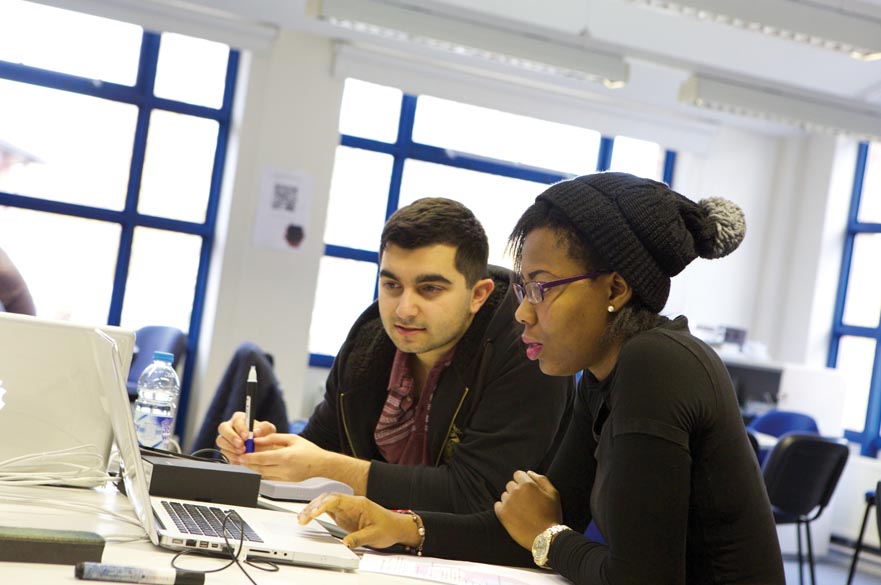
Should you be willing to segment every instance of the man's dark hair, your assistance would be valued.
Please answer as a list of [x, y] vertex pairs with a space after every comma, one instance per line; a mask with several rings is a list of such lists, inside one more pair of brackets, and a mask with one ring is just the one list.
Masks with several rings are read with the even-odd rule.
[[459, 202], [444, 198], [423, 198], [397, 210], [386, 223], [381, 235], [380, 256], [390, 244], [409, 250], [440, 244], [450, 245], [456, 248], [454, 266], [465, 278], [466, 283], [469, 287], [488, 275], [487, 267], [489, 250], [488, 241], [483, 227], [471, 211]]

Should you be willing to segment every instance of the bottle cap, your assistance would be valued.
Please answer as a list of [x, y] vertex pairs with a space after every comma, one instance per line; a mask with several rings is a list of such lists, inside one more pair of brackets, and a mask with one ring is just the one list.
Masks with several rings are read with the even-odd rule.
[[170, 353], [166, 352], [158, 351], [154, 351], [153, 356], [154, 361], [158, 360], [166, 362], [170, 364], [174, 362], [174, 355]]

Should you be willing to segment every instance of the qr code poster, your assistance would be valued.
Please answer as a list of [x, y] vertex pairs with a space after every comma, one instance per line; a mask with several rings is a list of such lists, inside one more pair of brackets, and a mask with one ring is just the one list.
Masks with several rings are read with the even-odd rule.
[[312, 198], [312, 183], [311, 176], [303, 172], [285, 171], [266, 169], [261, 182], [261, 189], [255, 223], [254, 241], [256, 246], [284, 250], [295, 250], [300, 248], [309, 233], [308, 225]]

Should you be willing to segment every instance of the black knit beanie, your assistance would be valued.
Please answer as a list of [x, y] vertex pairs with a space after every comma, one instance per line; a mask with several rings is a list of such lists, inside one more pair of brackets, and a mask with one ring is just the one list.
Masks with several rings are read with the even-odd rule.
[[730, 201], [720, 198], [704, 199], [696, 203], [682, 196], [662, 183], [624, 173], [605, 172], [578, 177], [554, 184], [536, 198], [561, 210], [600, 256], [608, 263], [606, 267], [621, 274], [630, 285], [638, 298], [652, 311], [660, 312], [666, 303], [670, 289], [670, 278], [678, 274], [696, 257], [719, 258], [727, 255], [737, 248], [745, 236], [745, 221], [741, 209]]

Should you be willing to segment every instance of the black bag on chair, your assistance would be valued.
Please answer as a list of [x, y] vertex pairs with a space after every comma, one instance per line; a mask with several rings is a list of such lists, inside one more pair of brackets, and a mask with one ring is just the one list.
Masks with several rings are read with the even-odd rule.
[[247, 378], [251, 366], [255, 365], [258, 381], [258, 386], [255, 404], [253, 410], [255, 420], [268, 421], [274, 424], [279, 432], [288, 433], [288, 420], [285, 405], [278, 381], [274, 373], [271, 358], [253, 342], [243, 342], [236, 350], [219, 384], [191, 450], [192, 454], [202, 449], [214, 449], [219, 424], [229, 419], [235, 411], [244, 410]]

